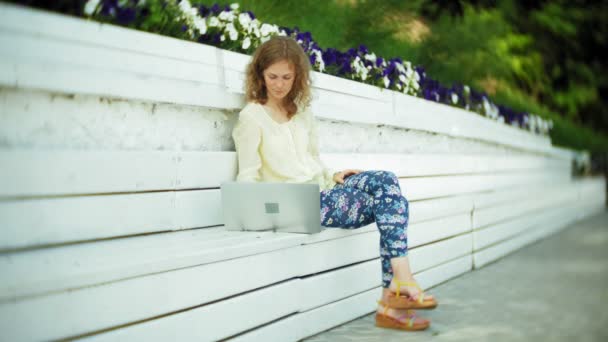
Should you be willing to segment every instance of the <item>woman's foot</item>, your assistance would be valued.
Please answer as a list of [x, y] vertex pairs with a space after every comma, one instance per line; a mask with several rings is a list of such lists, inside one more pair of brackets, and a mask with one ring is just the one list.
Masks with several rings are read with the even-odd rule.
[[[425, 330], [430, 324], [430, 320], [416, 316], [414, 310], [396, 309], [387, 307], [385, 303], [379, 300], [377, 309], [376, 322], [377, 326], [407, 330]], [[382, 322], [379, 322], [379, 317], [382, 317]], [[389, 320], [385, 319], [389, 317]]]
[[[408, 280], [399, 280], [400, 285], [399, 288], [399, 295], [403, 295], [414, 301], [418, 300], [420, 295], [423, 294], [424, 296], [424, 301], [435, 301], [433, 296], [422, 291], [422, 290], [417, 284], [413, 278]], [[394, 278], [389, 285], [389, 291], [394, 294], [398, 293], [397, 292], [397, 284]]]

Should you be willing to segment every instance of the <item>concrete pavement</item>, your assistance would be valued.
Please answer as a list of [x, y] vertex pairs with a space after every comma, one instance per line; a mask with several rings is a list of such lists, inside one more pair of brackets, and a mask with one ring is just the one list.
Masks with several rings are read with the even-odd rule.
[[599, 341], [608, 341], [608, 211], [575, 223], [554, 235], [525, 247], [495, 262], [439, 285], [429, 290], [439, 300], [439, 307], [431, 311], [417, 311], [418, 315], [432, 319], [431, 328], [421, 332], [409, 332], [375, 328], [373, 313], [304, 340], [308, 342], [373, 341], [566, 341], [570, 342]]

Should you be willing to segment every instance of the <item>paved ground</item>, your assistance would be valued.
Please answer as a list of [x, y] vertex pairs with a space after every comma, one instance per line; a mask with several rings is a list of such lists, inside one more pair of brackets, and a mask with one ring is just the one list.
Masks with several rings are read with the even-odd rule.
[[429, 291], [438, 298], [439, 307], [431, 311], [418, 311], [418, 315], [432, 319], [432, 326], [424, 332], [407, 332], [375, 328], [373, 313], [307, 339], [306, 342], [375, 341], [563, 341], [573, 342], [594, 341], [608, 341], [608, 211], [579, 222], [552, 236], [517, 251], [496, 262], [437, 286]]

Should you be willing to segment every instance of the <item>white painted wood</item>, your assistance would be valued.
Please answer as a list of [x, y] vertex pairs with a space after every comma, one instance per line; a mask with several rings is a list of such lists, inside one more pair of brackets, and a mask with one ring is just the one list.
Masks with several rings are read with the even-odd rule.
[[186, 60], [198, 63], [208, 63], [213, 65], [217, 64], [216, 57], [216, 47], [194, 43], [160, 35], [96, 22], [56, 13], [2, 3], [0, 7], [0, 27], [1, 31], [26, 33], [56, 40], [70, 41], [80, 45], [96, 45], [114, 49], [134, 51], [151, 55], [168, 57], [175, 60]]
[[292, 296], [299, 299], [298, 312], [308, 311], [322, 306], [351, 296], [361, 292], [381, 286], [381, 260], [378, 258], [351, 266], [341, 268], [301, 279], [301, 292], [292, 294]]
[[[473, 254], [474, 266], [476, 268], [482, 267], [514, 251], [566, 227], [576, 220], [576, 213], [580, 206], [573, 204], [570, 208], [564, 209], [560, 214], [562, 219], [555, 219], [549, 222], [544, 222], [537, 226], [526, 231], [526, 232], [500, 243], [476, 252]], [[587, 207], [586, 203], [583, 207]]]
[[298, 234], [263, 232], [229, 232], [220, 227], [188, 231], [168, 233], [83, 244], [6, 254], [0, 255], [0, 269], [7, 279], [0, 284], [0, 302], [50, 292], [77, 288], [139, 276], [205, 264], [293, 247], [300, 246], [305, 236]]
[[[30, 247], [67, 242], [154, 232], [178, 229], [183, 221], [178, 225], [177, 217], [182, 208], [176, 208], [176, 197], [174, 192], [153, 192], [149, 193], [123, 194], [98, 196], [64, 197], [49, 199], [37, 199], [10, 201], [0, 201], [0, 221], [2, 225], [0, 232], [0, 250]], [[219, 217], [210, 210], [204, 208], [198, 210], [206, 213], [207, 217], [200, 217], [199, 222], [206, 222], [210, 225], [217, 224]], [[216, 210], [218, 196], [206, 196], [214, 201], [206, 201]], [[200, 200], [196, 203], [205, 203]]]
[[22, 151], [0, 150], [0, 162], [3, 166], [0, 170], [0, 197], [19, 196], [124, 192], [167, 189], [175, 189], [175, 157], [172, 153], [154, 151], [150, 152], [102, 151], [91, 152], [87, 151]]
[[[429, 289], [467, 272], [471, 271], [473, 262], [471, 253], [453, 260], [419, 273], [415, 274], [416, 280], [423, 289]], [[441, 304], [441, 298], [437, 299]]]
[[215, 303], [157, 319], [96, 335], [83, 340], [92, 341], [216, 341], [269, 322], [275, 319], [289, 314], [297, 310], [298, 300], [302, 289], [301, 280], [293, 280]]
[[472, 176], [468, 175], [425, 177], [408, 178], [400, 179], [400, 183], [401, 189], [408, 200], [417, 200], [433, 198], [454, 195], [469, 194], [498, 189], [521, 187], [532, 185], [563, 183], [569, 179], [569, 176], [563, 172], [533, 171], [535, 172], [514, 172], [502, 174], [485, 174]]
[[531, 184], [531, 185], [524, 187], [520, 187], [501, 189], [476, 194], [472, 195], [474, 206], [474, 210], [478, 211], [482, 209], [504, 204], [517, 202], [523, 198], [528, 198], [530, 194], [541, 194], [555, 189], [555, 187], [566, 187], [570, 186], [570, 182], [568, 181], [560, 184], [552, 183]]
[[438, 265], [455, 259], [464, 255], [471, 255], [472, 236], [471, 233], [459, 236], [427, 245], [415, 248], [409, 252], [410, 258], [410, 265], [413, 273], [416, 273], [427, 270]]
[[[538, 193], [533, 197], [524, 198], [512, 203], [508, 203], [488, 208], [476, 210], [473, 215], [473, 228], [478, 229], [496, 222], [500, 222], [511, 218], [515, 218], [531, 214], [537, 211], [553, 207], [566, 207], [576, 201], [576, 191], [570, 187], [559, 187], [544, 193]], [[569, 188], [575, 191], [566, 191]]]
[[452, 136], [473, 138], [485, 140], [490, 139], [497, 142], [511, 146], [517, 147], [532, 146], [537, 150], [547, 152], [551, 151], [550, 137], [532, 134], [520, 129], [497, 123], [492, 120], [462, 109], [448, 106], [402, 94], [395, 94], [395, 104], [397, 119], [401, 122], [409, 122], [416, 112], [422, 109], [433, 112], [434, 116], [427, 116], [424, 118], [417, 117], [410, 127], [419, 129], [428, 130], [429, 125], [442, 126], [438, 129], [443, 133]]
[[76, 65], [50, 64], [44, 64], [31, 60], [23, 60], [16, 63], [0, 58], [0, 85], [19, 88], [41, 89], [55, 92], [73, 94], [87, 94], [124, 99], [141, 100], [155, 102], [177, 103], [185, 105], [194, 105], [215, 108], [235, 109], [242, 108], [245, 104], [241, 96], [226, 92], [224, 86], [209, 84], [203, 80], [195, 81], [188, 81], [156, 77], [149, 75], [144, 76], [112, 70], [98, 70]]
[[344, 154], [331, 153], [320, 156], [322, 160], [327, 167], [335, 169], [355, 168], [365, 170], [390, 170], [400, 177], [442, 175], [450, 175], [476, 173], [487, 173], [500, 171], [543, 170], [570, 170], [569, 162], [552, 158], [524, 156], [499, 157], [488, 155], [436, 154], [410, 154], [406, 155], [392, 154]]
[[82, 194], [128, 192], [219, 187], [222, 182], [232, 180], [236, 175], [236, 156], [234, 152], [196, 152], [136, 151], [54, 151], [6, 150], [0, 150], [0, 162], [4, 167], [0, 169], [0, 197]]
[[[199, 81], [211, 84], [220, 84], [216, 61], [212, 59], [197, 61], [174, 60], [169, 64], [165, 56], [157, 56], [118, 49], [108, 49], [108, 47], [89, 44], [91, 43], [75, 45], [73, 41], [56, 40], [43, 36], [12, 32], [9, 34], [0, 32], [0, 53], [3, 59], [31, 63], [35, 63], [70, 66], [71, 65], [86, 66], [87, 68], [105, 71], [109, 70], [138, 75], [142, 77], [157, 76], [162, 78], [175, 79], [186, 81]], [[44, 51], [43, 55], [39, 51]]]
[[483, 229], [473, 231], [473, 250], [479, 250], [491, 245], [526, 232], [542, 224], [547, 224], [547, 222], [555, 222], [560, 220], [565, 215], [562, 208], [551, 207], [543, 210], [532, 212], [523, 216], [517, 217], [513, 219], [489, 226]]
[[[234, 152], [101, 151], [78, 150], [74, 151], [57, 151], [7, 150], [0, 150], [0, 160], [4, 166], [0, 171], [0, 196], [24, 196], [137, 191], [218, 187], [224, 181], [233, 180], [237, 172], [236, 156]], [[367, 154], [329, 154], [321, 156], [325, 160], [331, 160], [331, 166], [348, 165], [365, 169], [380, 169], [392, 171], [401, 177], [484, 172], [503, 170], [524, 170], [530, 166], [531, 172], [516, 172], [507, 174], [479, 175], [473, 176], [493, 182], [495, 178], [504, 178], [509, 175], [536, 176], [545, 174], [545, 169], [553, 167], [554, 161], [546, 159], [513, 158], [512, 163], [503, 169], [490, 167], [495, 164], [496, 158], [480, 156], [456, 156], [420, 154], [403, 156], [392, 154], [371, 155]], [[569, 174], [569, 169], [559, 169], [546, 176]], [[457, 182], [470, 176], [461, 175]], [[596, 183], [591, 183], [592, 188], [596, 188]], [[533, 168], [536, 160], [538, 168]]]
[[409, 205], [409, 223], [411, 224], [460, 214], [466, 214], [470, 215], [473, 209], [473, 197], [467, 195], [462, 196], [457, 196], [416, 201], [408, 201]]
[[313, 90], [315, 95], [314, 101], [311, 104], [311, 108], [316, 117], [334, 120], [340, 120], [352, 122], [362, 122], [376, 124], [380, 124], [384, 123], [393, 116], [392, 102], [384, 102], [361, 97], [357, 95], [336, 92], [317, 88]]
[[449, 237], [467, 232], [471, 230], [471, 223], [470, 214], [457, 214], [459, 215], [450, 216], [423, 222], [412, 225], [408, 228], [408, 246], [411, 248], [447, 238]]

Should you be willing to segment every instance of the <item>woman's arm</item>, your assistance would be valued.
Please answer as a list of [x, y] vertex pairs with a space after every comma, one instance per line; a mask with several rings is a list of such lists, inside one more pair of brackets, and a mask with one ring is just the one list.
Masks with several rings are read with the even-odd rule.
[[237, 154], [238, 164], [238, 170], [237, 181], [247, 181], [258, 182], [261, 180], [260, 171], [262, 164], [261, 158], [259, 152], [259, 148], [262, 136], [261, 129], [256, 122], [245, 113], [241, 112], [238, 120], [233, 130], [232, 135], [234, 141]]

